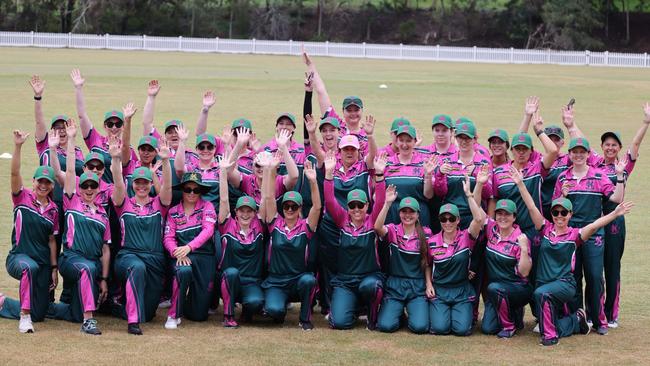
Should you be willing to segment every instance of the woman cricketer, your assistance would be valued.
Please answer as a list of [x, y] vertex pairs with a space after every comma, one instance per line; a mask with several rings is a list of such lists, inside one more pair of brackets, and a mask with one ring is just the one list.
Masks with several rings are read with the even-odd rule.
[[301, 305], [299, 326], [304, 330], [314, 329], [311, 319], [311, 307], [317, 288], [315, 275], [315, 259], [316, 251], [311, 239], [317, 229], [320, 213], [322, 208], [320, 198], [315, 169], [310, 162], [306, 162], [304, 171], [311, 187], [312, 201], [312, 206], [306, 219], [301, 217], [302, 196], [297, 192], [293, 191], [287, 192], [283, 195], [282, 204], [283, 216], [278, 216], [273, 183], [279, 162], [279, 158], [275, 157], [265, 170], [264, 184], [266, 214], [264, 220], [267, 224], [270, 235], [270, 239], [266, 253], [266, 263], [268, 270], [268, 275], [261, 285], [264, 290], [264, 312], [279, 323], [283, 323], [286, 313], [287, 302], [293, 299], [300, 299]]
[[55, 177], [52, 167], [38, 166], [33, 176], [32, 190], [25, 188], [20, 174], [21, 158], [21, 149], [29, 134], [18, 130], [13, 130], [14, 150], [11, 165], [11, 176], [10, 181], [14, 211], [14, 218], [12, 236], [12, 246], [6, 260], [6, 267], [9, 274], [20, 282], [19, 293], [19, 300], [11, 299], [0, 294], [0, 317], [19, 320], [19, 332], [24, 333], [34, 333], [32, 321], [42, 321], [47, 313], [50, 300], [49, 292], [58, 286], [58, 266], [55, 236], [59, 230], [59, 213], [56, 205], [51, 198]]
[[115, 260], [115, 275], [122, 284], [124, 293], [123, 302], [124, 308], [123, 315], [128, 321], [128, 333], [136, 335], [142, 334], [139, 324], [151, 320], [155, 315], [163, 287], [163, 279], [165, 271], [165, 258], [162, 240], [164, 219], [172, 198], [171, 169], [169, 162], [169, 150], [166, 141], [161, 141], [158, 156], [163, 162], [163, 178], [160, 195], [153, 197], [148, 196], [152, 186], [152, 171], [145, 167], [137, 168], [133, 174], [134, 197], [128, 199], [122, 172], [120, 142], [112, 136], [109, 142], [111, 158], [116, 162], [110, 166], [115, 178], [115, 184], [111, 199], [122, 225], [122, 246]]
[[376, 328], [376, 320], [383, 294], [383, 274], [381, 273], [379, 253], [377, 249], [377, 240], [374, 229], [374, 223], [384, 202], [385, 194], [385, 186], [383, 174], [386, 163], [386, 155], [380, 156], [374, 161], [375, 181], [375, 200], [371, 214], [367, 214], [369, 207], [369, 200], [364, 190], [354, 189], [347, 194], [347, 210], [343, 209], [335, 196], [334, 181], [334, 171], [337, 164], [335, 156], [331, 154], [324, 160], [325, 170], [324, 195], [326, 211], [340, 230], [340, 238], [338, 242], [328, 242], [336, 256], [338, 271], [332, 279], [330, 284], [333, 288], [329, 321], [331, 326], [335, 329], [349, 329], [353, 327], [357, 315], [363, 307], [367, 307], [367, 327], [370, 331]]

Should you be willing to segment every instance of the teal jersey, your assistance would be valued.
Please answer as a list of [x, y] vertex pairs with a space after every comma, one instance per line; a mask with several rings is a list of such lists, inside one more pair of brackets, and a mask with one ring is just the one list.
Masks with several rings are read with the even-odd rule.
[[573, 207], [573, 214], [569, 225], [582, 227], [596, 220], [602, 216], [604, 204], [609, 200], [610, 196], [614, 193], [615, 187], [604, 172], [597, 168], [589, 167], [586, 175], [579, 179], [574, 176], [573, 168], [570, 168], [560, 175], [557, 179], [553, 196], [554, 199], [562, 196], [562, 187], [566, 182], [570, 188], [567, 197], [572, 203]]
[[186, 162], [186, 172], [196, 172], [201, 173], [202, 181], [204, 184], [209, 185], [209, 189], [207, 193], [202, 195], [202, 199], [211, 202], [216, 212], [218, 213], [220, 196], [219, 193], [219, 183], [220, 169], [216, 161], [207, 169], [200, 168], [198, 158], [194, 158]]
[[306, 272], [313, 272], [313, 264], [316, 253], [311, 240], [313, 233], [308, 224], [306, 219], [299, 219], [295, 226], [291, 230], [287, 227], [283, 217], [278, 215], [269, 225], [270, 237], [266, 254], [266, 259], [269, 276], [275, 279], [293, 279]]
[[161, 203], [159, 197], [151, 198], [146, 205], [141, 206], [137, 204], [135, 198], [125, 198], [121, 206], [114, 205], [115, 209], [120, 221], [120, 225], [122, 232], [122, 239], [121, 248], [139, 252], [143, 252], [153, 254], [163, 254], [163, 245], [162, 241], [163, 227], [163, 222], [167, 212], [168, 208]]
[[385, 178], [386, 186], [395, 185], [399, 199], [394, 202], [391, 207], [386, 219], [386, 223], [400, 223], [399, 212], [399, 202], [401, 198], [412, 197], [420, 203], [420, 216], [419, 221], [425, 226], [429, 226], [430, 220], [429, 203], [429, 199], [424, 196], [424, 163], [429, 157], [416, 151], [414, 152], [410, 163], [406, 164], [402, 164], [399, 159], [399, 155], [397, 154], [389, 158], [385, 171]]
[[55, 203], [50, 199], [47, 205], [43, 206], [38, 202], [34, 193], [30, 189], [22, 188], [18, 193], [12, 194], [13, 206], [14, 222], [12, 234], [12, 247], [9, 254], [23, 254], [28, 256], [41, 265], [50, 265], [50, 255], [49, 240], [50, 236], [58, 234], [59, 230], [59, 212]]
[[467, 230], [458, 230], [455, 238], [452, 243], [444, 243], [443, 231], [433, 236], [429, 249], [429, 261], [433, 264], [432, 273], [433, 282], [434, 286], [456, 286], [468, 283], [469, 269], [471, 254], [477, 239], [472, 237]]
[[82, 201], [78, 194], [75, 193], [71, 195], [64, 194], [63, 202], [63, 206], [65, 214], [65, 228], [63, 236], [63, 245], [64, 251], [73, 251], [89, 259], [98, 259], [102, 256], [103, 245], [111, 242], [111, 236], [108, 215], [102, 206], [98, 204], [93, 208]]
[[[36, 147], [39, 158], [40, 166], [51, 166], [51, 162], [50, 151], [48, 143], [48, 135], [47, 132], [42, 141], [36, 143]], [[83, 172], [84, 160], [84, 156], [82, 150], [77, 146], [75, 146], [75, 172], [76, 176], [80, 176]], [[67, 152], [65, 148], [60, 146], [56, 150], [58, 160], [62, 171], [65, 172], [67, 168]], [[63, 187], [57, 182], [55, 182], [55, 186], [52, 195], [54, 201], [60, 203], [63, 201]]]
[[221, 234], [221, 258], [218, 264], [218, 270], [221, 271], [231, 267], [238, 269], [241, 277], [256, 279], [262, 279], [264, 272], [264, 229], [261, 220], [256, 216], [251, 222], [248, 233], [243, 232], [236, 218], [228, 218], [218, 226]]
[[541, 230], [542, 235], [536, 267], [536, 286], [538, 286], [558, 280], [571, 282], [575, 282], [574, 276], [576, 249], [583, 244], [580, 234], [580, 229], [570, 227], [566, 233], [559, 235], [555, 232], [555, 226], [547, 220]]
[[[418, 235], [415, 231], [410, 235], [405, 235], [403, 224], [387, 224], [385, 227], [387, 231], [385, 239], [389, 246], [389, 262], [388, 275], [392, 276], [415, 279], [420, 279], [424, 280], [424, 272], [421, 265], [420, 243]], [[426, 237], [431, 238], [433, 233], [426, 227], [423, 227]]]
[[[105, 164], [105, 169], [101, 179], [110, 184], [114, 183], [114, 181], [111, 170], [112, 158], [109, 153], [108, 138], [99, 134], [95, 128], [92, 128], [84, 139], [86, 145], [90, 152], [96, 152], [102, 156]], [[137, 156], [133, 148], [130, 146], [130, 160], [137, 160]]]
[[[521, 255], [521, 249], [518, 243], [518, 238], [522, 233], [516, 224], [514, 229], [508, 237], [503, 237], [499, 234], [499, 230], [496, 222], [492, 219], [488, 219], [485, 229], [487, 240], [485, 255], [486, 267], [487, 269], [488, 283], [497, 282], [507, 282], [521, 284], [529, 283], [527, 277], [519, 273], [518, 266]], [[530, 253], [530, 243], [529, 241], [528, 253]]]

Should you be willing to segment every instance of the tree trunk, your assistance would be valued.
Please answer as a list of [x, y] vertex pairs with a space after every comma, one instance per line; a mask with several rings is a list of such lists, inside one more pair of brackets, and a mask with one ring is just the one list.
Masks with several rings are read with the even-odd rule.
[[234, 10], [234, 5], [235, 7], [234, 0], [231, 0], [230, 3], [230, 11], [229, 24], [229, 28], [228, 35], [229, 33], [229, 38], [232, 39], [233, 35], [232, 33], [233, 31]]
[[318, 14], [318, 18], [317, 35], [320, 39], [322, 32], [322, 27], [323, 7], [323, 0], [318, 0], [317, 10]]

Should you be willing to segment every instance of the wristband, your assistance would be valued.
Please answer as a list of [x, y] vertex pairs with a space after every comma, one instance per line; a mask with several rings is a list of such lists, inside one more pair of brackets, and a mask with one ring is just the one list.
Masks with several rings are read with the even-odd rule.
[[377, 173], [373, 174], [376, 176], [374, 177], [380, 177], [384, 176], [384, 173], [379, 174]]
[[58, 265], [56, 264], [52, 265], [51, 264], [51, 269], [58, 269]]
[[100, 277], [100, 281], [108, 281], [108, 277]]
[[42, 100], [42, 96], [34, 96], [34, 98], [33, 96], [34, 100], [38, 101]]
[[623, 180], [618, 180], [618, 178], [616, 182], [617, 184], [620, 183], [625, 183], [625, 182], [624, 178]]
[[536, 132], [536, 136], [540, 136], [541, 134], [545, 133], [544, 130], [540, 130], [542, 131]]

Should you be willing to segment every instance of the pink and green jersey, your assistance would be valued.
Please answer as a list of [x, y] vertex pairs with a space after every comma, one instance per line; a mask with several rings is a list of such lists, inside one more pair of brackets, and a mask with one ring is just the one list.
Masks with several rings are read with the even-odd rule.
[[[51, 166], [50, 151], [48, 143], [48, 136], [47, 133], [42, 141], [36, 141], [36, 147], [39, 160], [41, 166]], [[84, 157], [82, 150], [77, 146], [75, 146], [75, 173], [78, 177], [83, 173]], [[63, 147], [57, 147], [56, 151], [61, 170], [65, 173], [67, 165], [67, 150]], [[55, 182], [55, 187], [53, 191], [53, 200], [60, 203], [63, 199], [63, 187], [58, 184], [58, 182]]]
[[314, 233], [309, 226], [306, 219], [299, 219], [293, 228], [288, 228], [283, 217], [278, 215], [269, 223], [268, 228], [270, 232], [270, 238], [265, 256], [269, 275], [272, 279], [270, 282], [276, 282], [273, 280], [289, 280], [294, 279], [307, 272], [313, 272], [313, 266], [316, 253], [313, 242], [312, 237]]
[[215, 255], [214, 244], [214, 232], [217, 219], [214, 207], [208, 202], [199, 198], [191, 214], [186, 216], [182, 203], [175, 206], [170, 209], [167, 214], [164, 236], [164, 246], [172, 258], [174, 250], [178, 247], [188, 245], [191, 249], [191, 253], [198, 254], [211, 255]]
[[169, 207], [163, 205], [158, 197], [153, 197], [146, 205], [139, 205], [134, 198], [125, 198], [123, 203], [120, 206], [114, 205], [117, 214], [119, 218], [122, 235], [122, 240], [121, 247], [132, 251], [153, 254], [163, 254], [163, 246], [162, 239], [164, 220]]
[[433, 284], [436, 286], [453, 287], [468, 283], [468, 278], [471, 253], [474, 248], [477, 239], [472, 237], [467, 230], [458, 230], [456, 235], [452, 243], [444, 243], [443, 232], [437, 234], [431, 238], [429, 253], [429, 259], [433, 265], [432, 272]]
[[[495, 220], [489, 218], [485, 226], [485, 231], [487, 239], [485, 258], [487, 270], [488, 282], [506, 282], [518, 284], [528, 284], [527, 276], [522, 275], [518, 269], [518, 265], [521, 254], [521, 249], [518, 243], [518, 238], [522, 233], [516, 224], [513, 231], [506, 237], [502, 237], [499, 233], [499, 229]], [[528, 253], [530, 253], [530, 243], [529, 241]]]
[[231, 267], [238, 269], [240, 276], [245, 278], [261, 280], [264, 273], [264, 255], [265, 251], [264, 232], [264, 227], [260, 219], [257, 216], [252, 219], [248, 232], [244, 232], [236, 218], [228, 217], [223, 223], [219, 224], [219, 228], [221, 235], [221, 247], [220, 260], [217, 266], [218, 271], [222, 271]]
[[12, 236], [12, 247], [9, 254], [23, 254], [28, 256], [41, 265], [50, 265], [50, 259], [49, 236], [58, 234], [59, 230], [59, 212], [57, 206], [52, 200], [48, 200], [47, 205], [43, 206], [38, 202], [34, 193], [30, 190], [26, 188], [22, 188], [19, 192], [12, 195], [14, 218]]
[[[109, 153], [108, 138], [99, 134], [95, 128], [92, 128], [89, 133], [84, 139], [87, 147], [91, 152], [95, 152], [99, 154], [103, 157], [105, 164], [105, 170], [101, 179], [110, 184], [114, 182], [111, 170], [110, 170], [112, 159]], [[137, 156], [133, 148], [134, 147], [130, 147], [130, 160], [137, 160]]]
[[568, 182], [569, 188], [569, 193], [566, 197], [572, 202], [573, 208], [573, 214], [570, 223], [576, 226], [582, 227], [594, 221], [602, 216], [604, 206], [614, 192], [615, 188], [605, 172], [597, 168], [589, 167], [586, 175], [579, 179], [574, 175], [572, 166], [558, 177], [554, 190], [553, 199], [562, 196], [562, 187], [565, 182]]
[[[421, 266], [420, 244], [418, 235], [415, 231], [409, 235], [405, 233], [403, 225], [401, 224], [388, 224], [384, 226], [387, 231], [385, 239], [389, 246], [389, 265], [388, 272], [389, 276], [421, 280], [424, 281], [424, 273]], [[429, 246], [432, 245], [431, 239], [433, 235], [428, 227], [422, 226], [426, 237], [429, 238]]]
[[85, 203], [76, 192], [72, 195], [64, 194], [63, 202], [63, 206], [65, 218], [65, 227], [63, 237], [63, 245], [64, 251], [72, 251], [89, 259], [99, 259], [102, 255], [103, 244], [111, 242], [111, 237], [109, 219], [107, 214], [103, 207], [95, 202], [96, 209]]
[[575, 279], [573, 273], [575, 268], [576, 252], [577, 248], [583, 244], [580, 233], [580, 229], [571, 227], [565, 234], [558, 234], [555, 230], [555, 225], [546, 220], [540, 231], [542, 235], [536, 267], [536, 287], [558, 280], [575, 283]]

